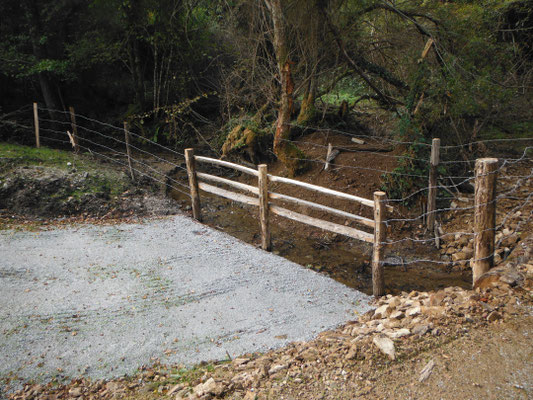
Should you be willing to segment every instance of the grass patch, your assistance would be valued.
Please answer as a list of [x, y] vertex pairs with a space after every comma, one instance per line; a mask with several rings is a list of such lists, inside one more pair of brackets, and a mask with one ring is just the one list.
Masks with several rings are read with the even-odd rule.
[[[324, 103], [335, 106], [340, 106], [344, 100], [349, 104], [352, 104], [364, 94], [364, 89], [360, 82], [352, 77], [345, 77], [339, 81], [331, 91], [327, 93], [322, 95], [320, 98]], [[372, 102], [368, 100], [363, 100], [358, 104], [361, 105]]]
[[99, 167], [99, 165], [85, 158], [84, 154], [75, 154], [71, 152], [43, 147], [39, 148], [6, 143], [0, 143], [0, 158], [15, 162], [18, 165], [23, 165], [46, 166], [58, 168], [66, 170], [70, 169], [74, 166], [83, 170], [90, 169], [94, 169]]

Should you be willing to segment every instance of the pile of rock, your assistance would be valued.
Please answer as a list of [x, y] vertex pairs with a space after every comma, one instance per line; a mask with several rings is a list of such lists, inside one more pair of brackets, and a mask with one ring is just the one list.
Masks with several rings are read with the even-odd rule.
[[[454, 235], [444, 235], [441, 239], [441, 245], [440, 252], [443, 259], [451, 262], [453, 266], [457, 266], [462, 269], [471, 268], [471, 262], [474, 257], [474, 235], [471, 229], [465, 232], [457, 233]], [[494, 264], [498, 265], [505, 261], [508, 256], [512, 251], [520, 240], [520, 236], [519, 232], [512, 231], [508, 228], [498, 229], [495, 237], [496, 247], [494, 257]]]
[[[254, 399], [257, 394], [280, 393], [287, 382], [311, 384], [317, 379], [334, 381], [358, 378], [353, 371], [356, 364], [363, 361], [379, 364], [391, 362], [399, 356], [415, 352], [420, 340], [425, 338], [429, 341], [448, 340], [454, 335], [467, 333], [469, 329], [503, 320], [506, 315], [518, 313], [520, 301], [508, 284], [498, 280], [490, 289], [466, 290], [457, 287], [449, 288], [432, 293], [415, 291], [397, 296], [389, 295], [377, 301], [375, 309], [363, 315], [356, 321], [351, 322], [336, 330], [324, 332], [316, 339], [307, 343], [294, 343], [283, 349], [258, 356], [251, 355], [235, 359], [231, 364], [217, 366], [212, 374], [207, 374], [194, 386], [182, 388], [175, 400], [210, 399], [233, 392], [237, 398]], [[526, 292], [525, 296], [531, 298], [531, 292]]]

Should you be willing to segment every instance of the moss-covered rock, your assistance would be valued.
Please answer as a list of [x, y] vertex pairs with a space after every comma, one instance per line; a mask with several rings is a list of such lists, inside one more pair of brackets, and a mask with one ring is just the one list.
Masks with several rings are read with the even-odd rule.
[[303, 173], [308, 170], [310, 166], [309, 162], [305, 153], [301, 150], [294, 144], [290, 142], [283, 142], [276, 151], [276, 154], [278, 158], [283, 164], [287, 169], [289, 176], [293, 177]]
[[243, 124], [239, 124], [232, 129], [228, 135], [225, 142], [222, 147], [222, 151], [223, 157], [233, 157], [242, 158], [257, 165], [262, 160], [268, 159], [268, 151], [272, 145], [272, 135], [259, 129], [254, 129], [251, 127], [247, 127]]

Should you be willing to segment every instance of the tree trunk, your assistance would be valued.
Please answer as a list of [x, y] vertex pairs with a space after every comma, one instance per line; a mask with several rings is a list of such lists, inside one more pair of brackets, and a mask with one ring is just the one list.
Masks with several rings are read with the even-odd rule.
[[128, 52], [131, 66], [132, 76], [135, 94], [135, 102], [142, 112], [145, 108], [145, 95], [144, 78], [141, 65], [141, 61], [139, 45], [137, 39], [130, 37], [129, 50]]
[[306, 89], [305, 93], [304, 93], [299, 114], [297, 120], [298, 125], [307, 125], [313, 122], [315, 118], [316, 114], [315, 102], [316, 92], [316, 88], [314, 76], [310, 78], [310, 82]]
[[[42, 29], [41, 19], [39, 9], [35, 1], [31, 0], [26, 2], [27, 7], [29, 14], [29, 18], [32, 27], [30, 31], [30, 35], [32, 44], [32, 51], [37, 61], [38, 61], [48, 58], [47, 49], [40, 41]], [[50, 110], [59, 110], [59, 102], [55, 93], [53, 79], [48, 72], [42, 71], [38, 73], [39, 84], [46, 107]], [[48, 111], [51, 120], [55, 120], [55, 113], [52, 111]]]
[[290, 122], [294, 106], [293, 101], [294, 84], [292, 79], [291, 64], [289, 58], [288, 43], [282, 7], [281, 0], [264, 0], [272, 15], [274, 38], [273, 42], [276, 55], [281, 82], [281, 96], [273, 148], [275, 154], [288, 170], [290, 175], [294, 175], [297, 171], [302, 169], [304, 155], [295, 145], [290, 142], [290, 133], [291, 129]]
[[293, 108], [293, 96], [294, 85], [292, 79], [291, 69], [289, 60], [287, 61], [281, 71], [281, 75], [282, 85], [280, 106], [279, 110], [274, 139], [274, 153], [279, 157], [279, 152], [283, 151], [283, 147], [289, 142], [285, 142], [290, 139], [290, 122], [291, 112]]

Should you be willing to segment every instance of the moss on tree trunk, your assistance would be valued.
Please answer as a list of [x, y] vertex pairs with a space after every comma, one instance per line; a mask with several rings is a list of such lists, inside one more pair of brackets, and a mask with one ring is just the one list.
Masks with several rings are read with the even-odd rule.
[[291, 69], [291, 62], [289, 59], [287, 32], [284, 21], [282, 4], [281, 0], [268, 0], [267, 3], [271, 12], [272, 16], [274, 36], [274, 45], [282, 86], [280, 104], [276, 126], [273, 149], [275, 154], [288, 170], [290, 175], [293, 176], [304, 167], [305, 163], [303, 154], [295, 145], [290, 142], [291, 118], [293, 110], [293, 98], [294, 86]]

